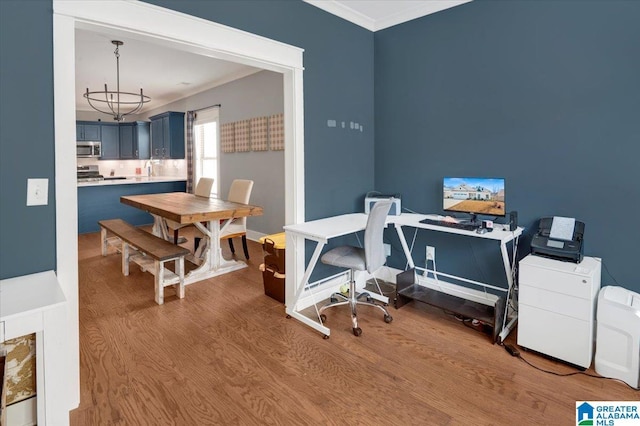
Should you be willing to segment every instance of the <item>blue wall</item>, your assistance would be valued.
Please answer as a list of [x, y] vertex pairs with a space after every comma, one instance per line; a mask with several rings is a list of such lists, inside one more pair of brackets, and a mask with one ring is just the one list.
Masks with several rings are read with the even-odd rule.
[[[236, 28], [299, 47], [304, 49], [305, 180], [306, 196], [306, 216], [308, 220], [349, 212], [362, 211], [362, 204], [358, 197], [372, 189], [374, 184], [373, 163], [374, 155], [373, 134], [373, 33], [367, 30], [298, 0], [188, 1], [166, 0], [145, 0], [147, 2]], [[363, 133], [327, 127], [327, 119], [364, 124]]]
[[[0, 279], [41, 271], [55, 269], [56, 238], [55, 231], [54, 135], [52, 21], [52, 7], [50, 1], [27, 1], [1, 0], [0, 5]], [[49, 205], [26, 207], [27, 178], [49, 178]]]
[[[360, 210], [359, 197], [373, 188], [374, 127], [373, 123], [373, 33], [300, 1], [271, 1], [148, 1], [157, 5], [196, 16], [304, 48], [305, 153], [306, 217], [310, 219]], [[0, 56], [2, 61], [0, 111], [2, 122], [0, 126], [1, 167], [0, 246], [1, 260], [0, 279], [55, 268], [55, 243], [54, 156], [52, 45], [52, 5], [50, 0], [25, 1], [1, 0], [0, 5]], [[25, 206], [26, 177], [50, 177], [50, 205], [43, 208]], [[326, 127], [327, 119], [358, 122], [364, 126], [363, 133]]]
[[[504, 176], [507, 180], [508, 208], [519, 212], [521, 223], [531, 229], [539, 217], [549, 215], [573, 216], [586, 223], [586, 254], [603, 258], [606, 267], [621, 285], [640, 292], [640, 283], [632, 271], [636, 242], [640, 234], [632, 224], [640, 207], [637, 170], [640, 151], [640, 58], [637, 47], [640, 36], [640, 2], [623, 2], [506, 2], [476, 1], [372, 34], [368, 31], [300, 1], [153, 1], [149, 2], [304, 48], [306, 219], [362, 210], [362, 195], [372, 189], [403, 194], [403, 205], [417, 211], [441, 212], [440, 183], [444, 175]], [[52, 6], [50, 0], [1, 0], [0, 13], [0, 279], [55, 268], [55, 227], [52, 38], [42, 36], [52, 33]], [[425, 233], [418, 242], [437, 241], [439, 266], [444, 270], [469, 269], [481, 278], [492, 277], [500, 268], [485, 262], [486, 246], [439, 241], [437, 236]], [[49, 206], [26, 208], [26, 177], [49, 177]], [[327, 119], [364, 124], [363, 133], [326, 127]], [[399, 256], [393, 256], [392, 266], [405, 267]], [[612, 278], [604, 271], [602, 284], [612, 284]], [[416, 250], [416, 259], [424, 258], [424, 248]]]
[[[603, 285], [620, 285], [640, 292], [635, 265], [640, 234], [637, 224], [640, 196], [640, 2], [622, 1], [537, 1], [476, 1], [375, 33], [375, 61], [376, 189], [386, 192], [402, 192], [404, 206], [420, 212], [442, 213], [441, 182], [444, 176], [506, 177], [507, 210], [516, 210], [529, 235], [541, 216], [569, 216], [585, 222], [585, 254], [603, 258]], [[449, 242], [425, 232], [417, 239], [416, 262], [424, 265], [424, 245], [428, 242], [443, 246], [436, 249], [439, 269], [452, 273], [461, 269], [489, 279], [497, 269], [484, 265], [490, 248], [466, 242]], [[521, 243], [522, 255], [528, 253], [529, 238]], [[401, 257], [394, 257], [395, 266], [404, 267]]]

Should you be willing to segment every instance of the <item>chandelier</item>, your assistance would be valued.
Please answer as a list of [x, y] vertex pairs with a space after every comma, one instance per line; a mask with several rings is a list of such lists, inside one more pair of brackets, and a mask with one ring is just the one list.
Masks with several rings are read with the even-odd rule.
[[152, 99], [144, 94], [142, 87], [139, 94], [130, 92], [120, 92], [119, 49], [124, 43], [118, 40], [113, 40], [110, 42], [116, 46], [114, 53], [116, 58], [116, 91], [108, 90], [107, 84], [104, 85], [104, 91], [91, 91], [87, 88], [84, 96], [87, 100], [90, 106], [97, 111], [112, 116], [114, 120], [119, 122], [124, 121], [125, 116], [139, 112], [145, 104]]

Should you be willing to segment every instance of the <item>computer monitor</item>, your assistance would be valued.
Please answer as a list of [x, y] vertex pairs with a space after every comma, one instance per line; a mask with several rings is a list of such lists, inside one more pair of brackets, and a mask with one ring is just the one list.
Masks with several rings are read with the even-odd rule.
[[477, 215], [500, 216], [506, 216], [505, 201], [505, 178], [445, 177], [443, 180], [443, 209], [447, 212], [461, 212], [471, 214], [471, 223], [477, 223]]

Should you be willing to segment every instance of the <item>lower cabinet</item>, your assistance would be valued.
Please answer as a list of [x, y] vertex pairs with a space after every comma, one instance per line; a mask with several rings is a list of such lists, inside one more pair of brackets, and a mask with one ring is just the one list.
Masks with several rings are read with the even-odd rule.
[[579, 264], [555, 260], [533, 255], [529, 255], [519, 262], [519, 290], [518, 345], [558, 359], [580, 367], [587, 368], [591, 365], [594, 345], [594, 327], [597, 298], [601, 283], [601, 260], [593, 257], [585, 257]]
[[136, 208], [120, 203], [120, 196], [157, 193], [186, 192], [186, 181], [118, 184], [83, 186], [78, 187], [78, 233], [81, 234], [100, 231], [97, 221], [107, 219], [120, 218], [134, 225], [144, 225], [153, 223], [153, 217], [148, 213]]

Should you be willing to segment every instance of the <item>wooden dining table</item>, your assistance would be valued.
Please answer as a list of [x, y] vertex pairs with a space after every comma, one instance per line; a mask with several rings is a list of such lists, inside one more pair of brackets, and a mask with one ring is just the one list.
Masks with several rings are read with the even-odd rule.
[[192, 224], [203, 234], [203, 240], [193, 255], [186, 258], [199, 266], [185, 275], [185, 284], [189, 284], [199, 281], [244, 268], [248, 265], [240, 260], [226, 260], [222, 255], [220, 243], [220, 236], [233, 219], [251, 216], [259, 216], [263, 214], [263, 207], [242, 204], [214, 198], [201, 197], [193, 194], [182, 192], [150, 194], [124, 196], [120, 197], [121, 203], [146, 211], [154, 217], [153, 234], [173, 243], [173, 236], [168, 230], [165, 219], [171, 220], [180, 224]]

